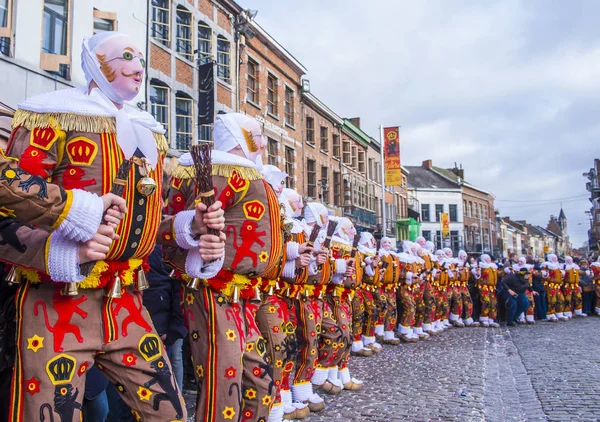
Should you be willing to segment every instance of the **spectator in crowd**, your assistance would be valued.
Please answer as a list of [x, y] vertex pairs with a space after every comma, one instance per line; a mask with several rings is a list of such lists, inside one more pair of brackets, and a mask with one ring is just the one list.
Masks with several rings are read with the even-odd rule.
[[534, 264], [532, 276], [532, 290], [538, 294], [534, 295], [536, 318], [541, 321], [546, 319], [547, 313], [547, 300], [545, 288], [542, 276], [542, 272], [541, 263], [538, 259]]
[[[522, 268], [519, 272], [513, 272], [503, 277], [501, 282], [504, 302], [506, 306], [506, 317], [507, 325], [511, 327], [516, 325], [515, 320], [519, 315], [527, 310], [529, 303], [526, 293], [531, 288], [527, 278], [528, 272], [526, 268]], [[536, 294], [534, 291], [534, 297]]]

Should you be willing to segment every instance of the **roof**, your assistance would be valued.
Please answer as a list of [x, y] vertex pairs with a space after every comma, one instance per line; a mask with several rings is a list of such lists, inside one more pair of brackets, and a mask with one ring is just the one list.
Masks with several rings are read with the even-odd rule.
[[546, 235], [552, 236], [558, 238], [562, 237], [551, 231], [540, 226], [536, 226], [537, 229]]
[[[432, 169], [436, 172], [454, 182], [459, 183], [459, 177], [453, 172], [447, 169], [444, 169], [433, 165]], [[470, 188], [491, 196], [495, 198], [493, 194], [489, 192], [475, 186], [464, 180], [460, 180], [462, 184]]]
[[566, 217], [562, 208], [561, 206], [561, 208], [558, 219], [561, 220], [566, 220]]
[[344, 124], [344, 120], [333, 111], [321, 101], [313, 94], [309, 92], [303, 92], [302, 96], [307, 100], [322, 114], [333, 122], [341, 126]]
[[351, 136], [356, 140], [364, 145], [365, 147], [369, 145], [371, 138], [363, 131], [360, 128], [353, 124], [351, 120], [345, 118], [343, 128], [347, 134]]
[[459, 185], [438, 174], [437, 172], [424, 168], [421, 166], [404, 166], [409, 172], [407, 176], [409, 187], [417, 189], [436, 189], [443, 190], [454, 189], [452, 190], [460, 189]]

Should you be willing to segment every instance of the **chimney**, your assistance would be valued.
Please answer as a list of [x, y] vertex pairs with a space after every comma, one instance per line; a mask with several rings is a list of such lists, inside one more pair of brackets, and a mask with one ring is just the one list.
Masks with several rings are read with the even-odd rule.
[[460, 168], [457, 166], [456, 161], [454, 164], [454, 168], [448, 169], [446, 169], [450, 171], [453, 173], [462, 180], [464, 180], [464, 170], [461, 163]]
[[431, 169], [433, 167], [431, 158], [422, 162], [422, 167], [426, 169]]
[[360, 118], [358, 117], [354, 117], [356, 118], [351, 118], [349, 119], [353, 124], [359, 128], [360, 128]]

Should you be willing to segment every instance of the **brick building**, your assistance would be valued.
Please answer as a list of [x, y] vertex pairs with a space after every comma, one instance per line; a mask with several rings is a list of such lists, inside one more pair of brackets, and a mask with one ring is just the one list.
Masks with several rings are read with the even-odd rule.
[[587, 191], [591, 193], [589, 198], [591, 205], [589, 211], [586, 211], [590, 219], [590, 229], [588, 232], [588, 249], [591, 251], [598, 251], [600, 243], [600, 159], [595, 158], [593, 166], [588, 172], [582, 175], [587, 178], [586, 187]]
[[235, 65], [237, 53], [235, 34], [235, 25], [243, 11], [235, 2], [227, 0], [151, 0], [148, 19], [148, 111], [165, 126], [171, 148], [177, 150], [187, 150], [193, 143], [195, 139], [206, 140], [211, 139], [211, 127], [197, 124], [199, 80], [200, 76], [197, 66], [214, 61], [215, 89], [215, 110], [236, 111], [236, 88], [237, 74]]
[[262, 28], [255, 22], [250, 22], [250, 28], [255, 37], [247, 38], [240, 48], [240, 111], [256, 118], [263, 125], [263, 133], [267, 140], [267, 146], [263, 162], [277, 166], [288, 173], [287, 187], [296, 189], [302, 193], [306, 193], [305, 184], [304, 165], [303, 120], [300, 100], [301, 96], [302, 76], [307, 72], [306, 68]]

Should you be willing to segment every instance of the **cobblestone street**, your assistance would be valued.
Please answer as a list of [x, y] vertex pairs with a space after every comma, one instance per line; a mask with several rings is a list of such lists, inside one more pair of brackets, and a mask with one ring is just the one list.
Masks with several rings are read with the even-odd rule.
[[[363, 391], [355, 393], [344, 391], [337, 396], [323, 396], [327, 404], [326, 410], [319, 414], [311, 415], [306, 421], [516, 421], [600, 421], [600, 338], [596, 334], [600, 328], [600, 319], [591, 317], [558, 324], [543, 322], [533, 326], [492, 329], [475, 328], [454, 329], [424, 342], [385, 347], [381, 354], [371, 358], [351, 358], [351, 375], [366, 382]], [[187, 395], [188, 407], [193, 415], [192, 397]]]

